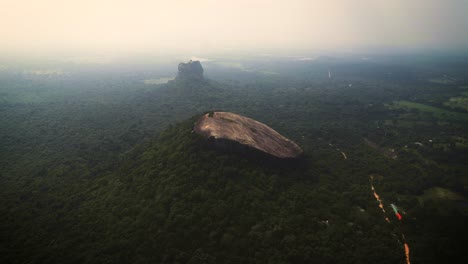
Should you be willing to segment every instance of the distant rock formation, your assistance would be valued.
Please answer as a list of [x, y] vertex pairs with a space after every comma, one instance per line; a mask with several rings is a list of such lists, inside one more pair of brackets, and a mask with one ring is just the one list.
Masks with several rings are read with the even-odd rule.
[[210, 112], [199, 118], [194, 127], [194, 132], [206, 138], [214, 138], [216, 141], [223, 140], [233, 141], [258, 150], [278, 158], [296, 158], [304, 152], [297, 144], [281, 135], [271, 128], [264, 124], [249, 118], [228, 112]]
[[187, 63], [180, 63], [178, 66], [178, 73], [176, 79], [177, 80], [203, 80], [203, 68], [200, 62], [201, 61], [193, 61], [191, 60]]

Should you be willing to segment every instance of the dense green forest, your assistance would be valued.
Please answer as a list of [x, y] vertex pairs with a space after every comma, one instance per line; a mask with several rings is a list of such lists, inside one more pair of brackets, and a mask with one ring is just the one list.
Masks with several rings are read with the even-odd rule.
[[[299, 61], [286, 58], [252, 58], [216, 60], [204, 63], [206, 79], [201, 81], [177, 80], [162, 84], [144, 81], [175, 75], [176, 63], [159, 64], [61, 65], [45, 65], [36, 63], [0, 70], [0, 248], [2, 263], [349, 263], [405, 263], [404, 242], [410, 246], [412, 263], [468, 262], [464, 249], [468, 235], [468, 204], [466, 200], [468, 193], [468, 113], [466, 106], [468, 91], [467, 61], [456, 57], [402, 56], [373, 59], [323, 57], [312, 61]], [[209, 110], [231, 111], [261, 121], [297, 143], [304, 149], [304, 156], [300, 162], [293, 163], [256, 159], [211, 148], [203, 139], [190, 131], [197, 117]], [[371, 189], [371, 175], [373, 185], [383, 201], [386, 216], [378, 206]], [[37, 73], [36, 67], [62, 68], [60, 72]], [[400, 208], [403, 218], [400, 222], [392, 212], [391, 203]]]

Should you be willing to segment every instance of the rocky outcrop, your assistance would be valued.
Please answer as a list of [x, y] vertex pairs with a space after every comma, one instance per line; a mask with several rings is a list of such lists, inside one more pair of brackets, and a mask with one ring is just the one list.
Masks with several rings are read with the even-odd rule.
[[229, 112], [210, 112], [199, 118], [194, 127], [194, 132], [206, 138], [212, 138], [216, 140], [227, 140], [236, 142], [242, 145], [250, 147], [278, 158], [296, 158], [301, 155], [303, 151], [297, 144], [281, 135], [273, 129], [262, 123], [252, 119]]
[[176, 79], [181, 80], [203, 80], [203, 68], [200, 62], [201, 61], [193, 61], [191, 60], [187, 63], [180, 63], [178, 67], [178, 73]]

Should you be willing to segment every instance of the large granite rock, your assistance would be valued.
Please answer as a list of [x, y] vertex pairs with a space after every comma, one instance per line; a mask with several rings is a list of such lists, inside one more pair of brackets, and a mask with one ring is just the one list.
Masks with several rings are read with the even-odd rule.
[[216, 140], [226, 140], [233, 141], [258, 150], [278, 158], [295, 158], [301, 155], [303, 151], [297, 144], [281, 135], [271, 128], [264, 124], [249, 118], [228, 112], [210, 112], [199, 118], [194, 127], [194, 132], [206, 138], [213, 138]]
[[193, 61], [191, 60], [187, 63], [180, 63], [178, 67], [178, 73], [176, 79], [183, 80], [202, 80], [203, 78], [203, 68], [200, 62], [201, 61]]

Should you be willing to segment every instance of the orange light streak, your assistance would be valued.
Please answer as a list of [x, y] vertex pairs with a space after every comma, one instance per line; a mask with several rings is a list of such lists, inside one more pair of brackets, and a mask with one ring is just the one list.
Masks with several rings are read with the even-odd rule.
[[410, 256], [409, 258], [410, 251], [409, 247], [407, 243], [404, 243], [405, 253], [406, 259], [406, 263], [409, 264], [410, 264]]
[[[371, 174], [370, 179], [371, 189], [376, 200], [378, 201], [379, 205], [378, 205], [381, 209], [383, 212], [385, 216], [385, 220], [389, 223], [390, 223], [390, 221], [388, 217], [386, 216], [386, 212], [384, 208], [382, 200], [381, 200], [379, 195], [376, 192], [372, 182], [373, 181], [373, 177]], [[401, 233], [402, 239], [402, 240], [404, 243], [404, 247], [406, 262], [406, 264], [410, 264], [410, 250], [409, 246], [405, 241], [405, 237], [403, 233]], [[395, 213], [399, 221], [400, 220], [402, 219], [402, 215], [397, 212]]]
[[[371, 182], [371, 189], [373, 192], [373, 194], [376, 200], [378, 201], [379, 205], [378, 205], [380, 209], [381, 209], [385, 216], [386, 214], [386, 212], [384, 208], [382, 200], [381, 200], [379, 195], [377, 194], [373, 185], [372, 184], [373, 176], [370, 176]], [[388, 217], [385, 217], [385, 220], [390, 223], [390, 221]]]

